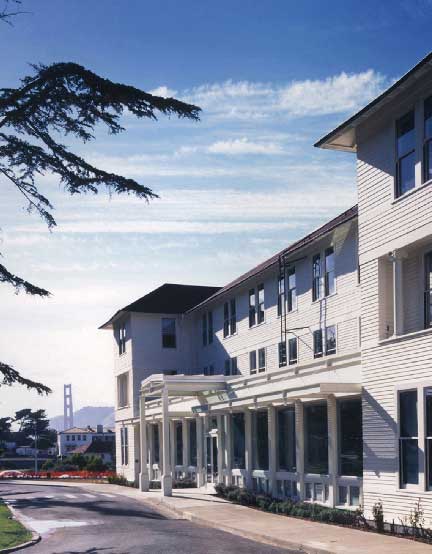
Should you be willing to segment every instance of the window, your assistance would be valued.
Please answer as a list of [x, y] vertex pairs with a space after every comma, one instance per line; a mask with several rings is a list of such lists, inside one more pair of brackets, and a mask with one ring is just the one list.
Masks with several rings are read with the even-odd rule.
[[238, 373], [237, 357], [233, 357], [231, 360], [231, 375], [237, 375]]
[[118, 337], [119, 355], [121, 355], [126, 352], [126, 327], [124, 323], [119, 327], [118, 332]]
[[70, 441], [70, 435], [66, 435], [66, 441]]
[[327, 410], [326, 404], [313, 404], [304, 406], [305, 424], [305, 471], [309, 473], [324, 474], [328, 474], [328, 433]]
[[297, 307], [296, 282], [296, 276], [295, 267], [290, 267], [288, 270], [288, 312], [294, 311]]
[[399, 197], [415, 186], [415, 132], [414, 111], [410, 111], [402, 117], [396, 122], [396, 155], [397, 159], [396, 172], [396, 197]]
[[228, 336], [236, 333], [236, 304], [235, 299], [231, 299], [230, 302], [225, 302], [224, 307], [224, 321], [223, 334], [224, 338]]
[[278, 410], [277, 416], [278, 434], [278, 467], [279, 471], [283, 471], [296, 472], [296, 445], [295, 422], [295, 408], [291, 406], [289, 407]]
[[258, 285], [258, 324], [263, 323], [265, 319], [265, 315], [264, 296], [264, 286], [265, 285], [262, 284]]
[[81, 441], [81, 435], [77, 435], [77, 441]]
[[225, 302], [224, 305], [224, 319], [223, 334], [224, 338], [228, 336], [229, 336], [229, 306], [228, 302]]
[[284, 305], [285, 301], [285, 277], [283, 276], [279, 278], [278, 283], [278, 298], [277, 311], [277, 315], [279, 316], [281, 315], [283, 311], [282, 309]]
[[250, 372], [251, 374], [256, 373], [257, 365], [257, 360], [256, 351], [251, 351], [249, 354], [249, 360]]
[[75, 435], [72, 435], [72, 441], [75, 441]]
[[336, 352], [336, 328], [333, 324], [333, 326], [330, 326], [326, 327], [325, 331], [326, 341], [326, 355], [335, 354]]
[[253, 447], [253, 463], [254, 469], [263, 470], [269, 470], [269, 456], [268, 433], [268, 411], [260, 410], [252, 413], [253, 435], [252, 433]]
[[158, 464], [160, 460], [159, 455], [160, 454], [159, 450], [160, 443], [159, 432], [159, 428], [158, 424], [156, 424], [152, 426], [153, 434], [152, 432], [153, 450], [153, 462]]
[[335, 256], [333, 247], [330, 247], [325, 250], [325, 297], [335, 293]]
[[118, 408], [122, 408], [128, 406], [128, 373], [123, 373], [117, 377], [117, 402]]
[[178, 467], [183, 465], [183, 435], [182, 422], [175, 422], [175, 435], [174, 433], [175, 441], [175, 463]]
[[423, 157], [423, 168], [424, 172], [423, 177], [424, 183], [432, 178], [432, 97], [430, 97], [425, 100], [424, 105], [424, 134]]
[[323, 340], [322, 331], [323, 330], [319, 329], [313, 332], [313, 346], [314, 358], [318, 358], [323, 356]]
[[229, 376], [230, 374], [230, 359], [226, 359], [225, 361], [224, 370], [224, 374], [225, 376]]
[[176, 348], [176, 320], [173, 318], [162, 318], [162, 344], [163, 348]]
[[208, 321], [208, 344], [212, 344], [213, 342], [213, 314], [211, 310], [207, 315]]
[[339, 474], [345, 476], [362, 476], [363, 468], [363, 450], [362, 427], [362, 406], [361, 399], [354, 399], [350, 400], [342, 400], [338, 401], [339, 430]]
[[321, 259], [320, 254], [313, 255], [312, 264], [312, 295], [313, 301], [318, 300], [321, 296]]
[[279, 367], [282, 367], [287, 365], [287, 357], [286, 346], [286, 342], [282, 341], [284, 342], [279, 342], [278, 348], [279, 362]]
[[207, 344], [208, 335], [207, 322], [207, 315], [205, 312], [202, 317], [202, 338], [203, 346], [206, 346]]
[[266, 363], [266, 355], [265, 348], [260, 348], [258, 351], [258, 370], [259, 372], [263, 372], [265, 371]]
[[189, 420], [189, 454], [190, 458], [189, 461], [189, 465], [197, 467], [197, 438], [196, 423], [195, 419]]
[[419, 480], [418, 431], [417, 400], [417, 390], [404, 391], [399, 393], [399, 457], [400, 485], [402, 489], [407, 485], [418, 484]]
[[245, 469], [245, 425], [244, 414], [240, 412], [232, 414], [232, 429], [233, 451], [233, 469]]
[[426, 435], [425, 439], [426, 443], [425, 445], [426, 463], [427, 481], [428, 489], [432, 489], [432, 388], [425, 389], [425, 409], [426, 413], [425, 422], [425, 429]]
[[424, 263], [425, 267], [425, 279], [424, 302], [424, 319], [425, 327], [432, 327], [432, 252], [430, 252], [425, 255]]
[[256, 302], [255, 289], [250, 289], [249, 292], [249, 327], [255, 326], [256, 322]]
[[83, 435], [82, 437], [83, 441], [86, 441], [87, 439], [87, 435]]
[[297, 345], [298, 341], [297, 342], [297, 337], [292, 337], [294, 338], [290, 338], [288, 342], [289, 362], [290, 365], [296, 364], [298, 360], [298, 349]]
[[123, 426], [120, 430], [120, 435], [121, 457], [121, 465], [128, 465], [128, 428]]

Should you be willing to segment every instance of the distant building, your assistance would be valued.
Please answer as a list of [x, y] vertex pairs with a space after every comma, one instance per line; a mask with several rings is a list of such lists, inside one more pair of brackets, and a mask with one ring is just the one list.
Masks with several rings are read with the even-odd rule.
[[[95, 456], [99, 456], [104, 463], [110, 464], [114, 462], [115, 448], [115, 444], [114, 440], [108, 440], [94, 439], [94, 440], [80, 446], [69, 452], [69, 455], [77, 454], [81, 454], [88, 458]], [[114, 436], [114, 433], [111, 434]]]
[[58, 457], [66, 456], [72, 453], [77, 448], [89, 444], [95, 440], [102, 442], [105, 441], [115, 445], [115, 433], [108, 429], [104, 431], [102, 425], [98, 425], [96, 430], [90, 427], [84, 428], [73, 427], [64, 431], [58, 432], [57, 443]]

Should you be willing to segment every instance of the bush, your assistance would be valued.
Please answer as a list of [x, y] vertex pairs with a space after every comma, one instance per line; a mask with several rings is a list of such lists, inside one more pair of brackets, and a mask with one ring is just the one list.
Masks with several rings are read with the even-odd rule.
[[116, 474], [116, 475], [107, 477], [108, 483], [113, 484], [130, 487], [135, 487], [135, 483], [127, 480], [123, 475], [121, 475]]

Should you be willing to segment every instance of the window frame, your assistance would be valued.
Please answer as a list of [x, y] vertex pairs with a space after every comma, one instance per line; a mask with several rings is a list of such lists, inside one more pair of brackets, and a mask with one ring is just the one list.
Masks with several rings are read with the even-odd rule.
[[236, 305], [236, 298], [232, 298], [224, 302], [223, 311], [224, 322], [223, 323], [223, 337], [224, 339], [234, 335], [237, 333], [237, 328]]
[[286, 291], [285, 280], [285, 271], [283, 277], [279, 276], [277, 282], [278, 291], [277, 312], [277, 316], [279, 317], [281, 316], [283, 312], [282, 308], [285, 304], [286, 300], [286, 296], [285, 289]]
[[[129, 371], [120, 374], [116, 376], [117, 394], [117, 409], [121, 409], [129, 407]], [[125, 401], [123, 404], [120, 398], [121, 396], [120, 394], [121, 390], [125, 392], [124, 397], [125, 395]], [[121, 382], [122, 380], [124, 380], [126, 385], [122, 389]]]
[[[324, 331], [324, 335], [325, 343], [323, 346], [323, 350], [325, 350], [325, 354], [326, 356], [333, 355], [337, 354], [337, 326], [338, 325], [334, 324], [333, 325], [329, 325], [325, 327]], [[334, 328], [334, 339], [335, 343], [333, 351], [329, 351], [328, 346], [328, 333], [329, 329], [331, 329]]]
[[[172, 350], [177, 349], [177, 323], [176, 318], [161, 317], [161, 340], [162, 348], [164, 349], [168, 349]], [[164, 326], [164, 322], [165, 322], [168, 321], [174, 322], [174, 334], [169, 334], [165, 332]], [[165, 344], [164, 343], [164, 339], [167, 337], [174, 337], [174, 341], [173, 345]]]
[[[294, 365], [298, 363], [298, 337], [295, 336], [288, 339], [288, 364], [290, 365]], [[290, 344], [295, 344], [295, 357], [291, 358], [291, 351]]]
[[286, 341], [280, 341], [278, 344], [278, 361], [279, 367], [283, 367], [287, 366], [287, 345]]
[[[416, 108], [414, 105], [412, 108], [406, 111], [401, 115], [395, 119], [394, 130], [394, 134], [395, 146], [394, 150], [395, 156], [395, 175], [394, 198], [396, 199], [403, 196], [416, 188], [416, 172], [415, 172], [417, 143], [416, 136]], [[398, 141], [399, 137], [398, 130], [398, 125], [401, 120], [411, 113], [413, 114], [414, 125], [413, 129], [414, 135], [414, 145], [412, 149], [400, 156], [398, 152]], [[414, 185], [403, 193], [401, 190], [401, 182], [400, 180], [401, 172], [400, 168], [401, 164], [400, 162], [414, 153]]]
[[[312, 301], [315, 302], [322, 298], [322, 268], [321, 251], [312, 256]], [[319, 268], [319, 272], [316, 274], [316, 268]]]
[[[405, 387], [397, 388], [395, 398], [397, 413], [397, 428], [395, 450], [397, 454], [397, 488], [400, 490], [418, 490], [425, 489], [425, 474], [426, 468], [423, 463], [424, 469], [423, 473], [421, 472], [422, 462], [420, 453], [421, 435], [424, 434], [424, 425], [423, 425], [425, 413], [424, 404], [424, 387], [420, 386], [409, 386], [409, 384]], [[401, 394], [415, 391], [416, 395], [416, 400], [417, 418], [416, 422], [417, 430], [417, 436], [401, 436], [401, 405], [400, 400]], [[417, 483], [403, 483], [403, 477], [401, 447], [401, 441], [406, 441], [409, 440], [417, 440]]]
[[118, 330], [118, 350], [119, 356], [120, 356], [126, 353], [126, 322], [124, 322], [119, 325]]
[[[329, 297], [336, 293], [336, 255], [334, 246], [333, 244], [324, 249], [324, 297]], [[333, 269], [328, 270], [328, 259], [329, 255], [333, 256]], [[330, 291], [330, 276], [332, 276], [333, 291]]]
[[[297, 310], [297, 291], [296, 282], [297, 278], [296, 271], [296, 267], [294, 264], [292, 267], [288, 267], [287, 274], [287, 311], [290, 312]], [[294, 285], [292, 288], [290, 285], [290, 277], [294, 275]]]
[[249, 352], [249, 370], [250, 374], [256, 374], [257, 372], [257, 351], [255, 350], [253, 350]]
[[[266, 352], [266, 348], [262, 347], [257, 350], [258, 365], [257, 363], [257, 365], [258, 373], [262, 373], [266, 371], [266, 361], [267, 363], [266, 357], [267, 359]], [[263, 364], [261, 363], [262, 361], [263, 359]]]
[[[257, 304], [256, 308], [257, 316], [257, 325], [259, 325], [265, 323], [265, 288], [264, 283], [261, 283], [257, 285], [257, 291], [256, 300]], [[260, 298], [261, 295], [261, 300]]]
[[249, 328], [251, 328], [255, 326], [257, 321], [256, 304], [257, 300], [256, 294], [255, 287], [249, 289], [248, 296], [249, 306], [248, 310]]
[[[323, 330], [324, 329], [320, 328], [313, 331], [313, 351], [314, 359], [320, 358], [324, 356], [324, 347], [323, 334]], [[316, 342], [316, 337], [317, 337], [320, 336], [321, 348], [319, 352], [316, 347], [317, 343]]]

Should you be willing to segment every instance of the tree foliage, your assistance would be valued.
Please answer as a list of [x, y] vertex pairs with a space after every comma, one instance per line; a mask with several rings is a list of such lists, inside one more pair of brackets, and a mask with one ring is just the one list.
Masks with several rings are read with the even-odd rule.
[[[139, 118], [155, 120], [159, 114], [198, 120], [200, 108], [172, 98], [165, 98], [153, 95], [132, 86], [112, 82], [75, 63], [57, 63], [50, 65], [33, 65], [33, 74], [22, 78], [20, 87], [0, 89], [0, 175], [4, 177], [2, 186], [8, 183], [22, 194], [29, 212], [36, 212], [46, 223], [50, 230], [56, 226], [52, 202], [38, 188], [38, 179], [47, 174], [56, 175], [66, 192], [74, 195], [85, 193], [97, 194], [103, 187], [111, 194], [131, 194], [148, 202], [157, 196], [150, 188], [132, 179], [103, 170], [94, 166], [60, 142], [58, 137], [70, 137], [86, 142], [93, 140], [96, 127], [105, 126], [110, 134], [117, 134], [124, 130], [120, 123], [120, 117], [125, 111]], [[0, 281], [28, 294], [46, 297], [50, 294], [46, 289], [33, 284], [8, 270], [4, 265], [0, 264]], [[22, 377], [12, 366], [0, 362], [1, 385], [21, 384], [42, 394], [52, 392], [44, 385]]]

